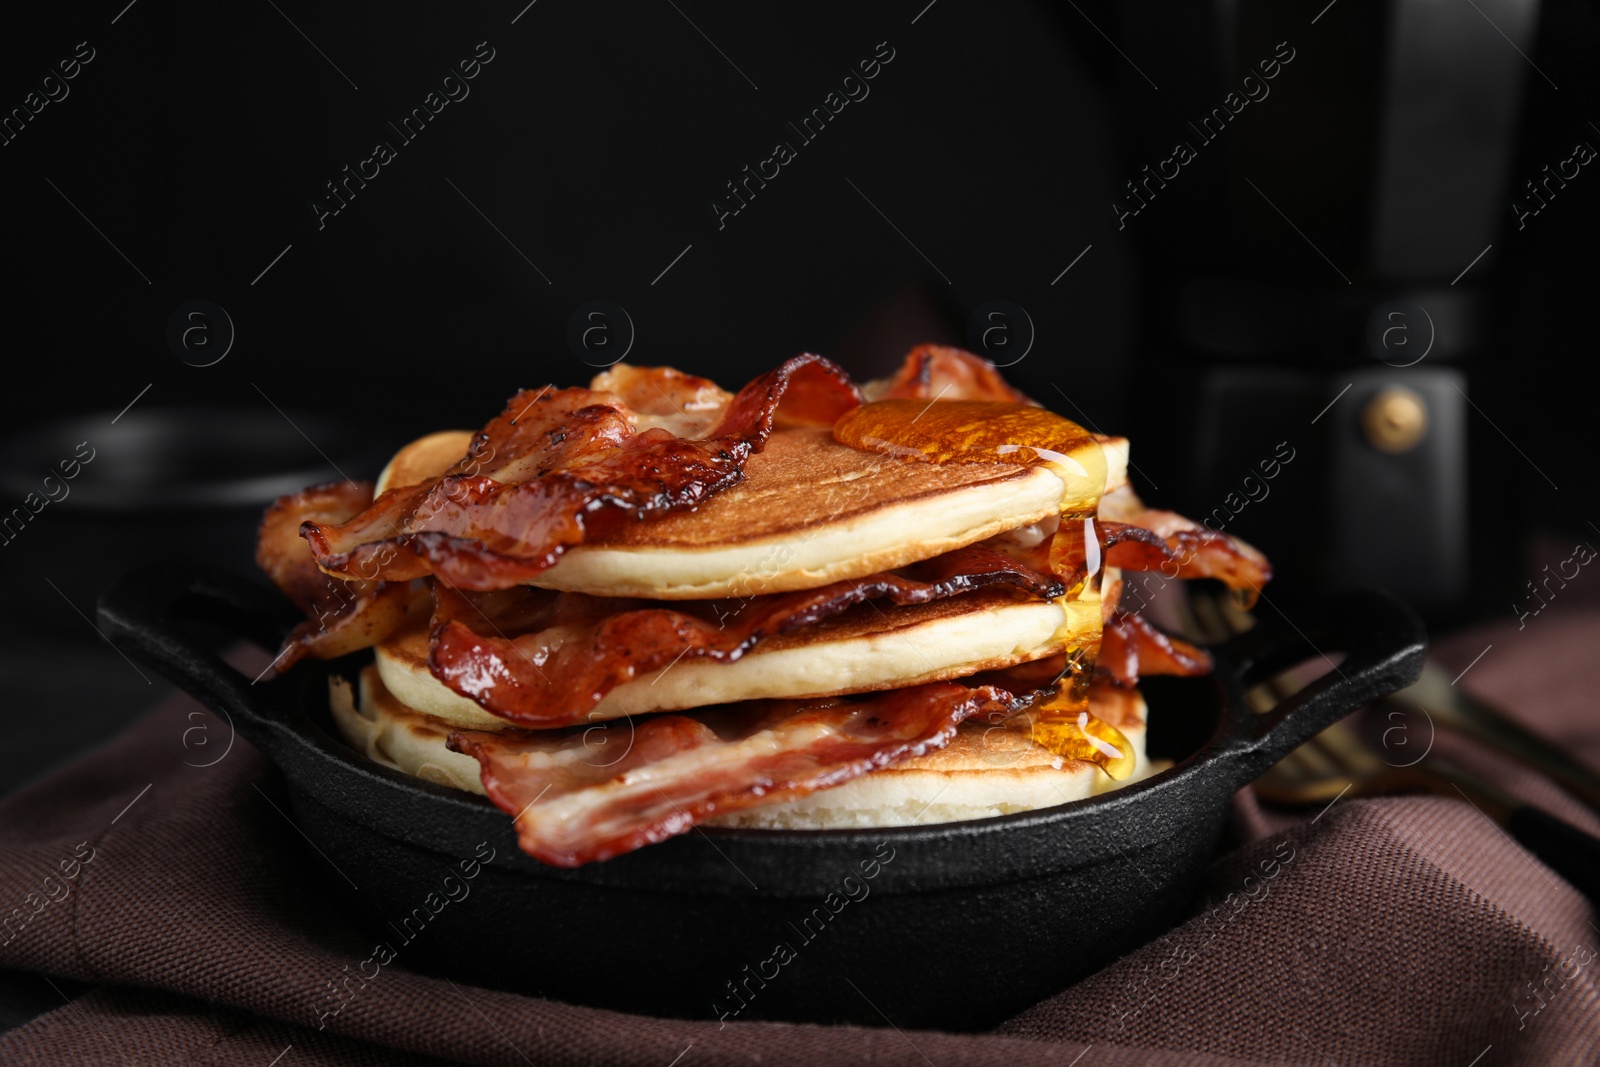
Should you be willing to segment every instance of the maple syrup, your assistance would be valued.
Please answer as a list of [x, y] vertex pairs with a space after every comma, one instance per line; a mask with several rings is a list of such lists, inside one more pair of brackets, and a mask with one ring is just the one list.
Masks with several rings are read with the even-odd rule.
[[[886, 399], [862, 405], [836, 421], [832, 435], [842, 444], [909, 462], [1006, 464], [1049, 467], [1064, 483], [1059, 524], [1050, 543], [1049, 567], [1068, 588], [1057, 601], [1063, 610], [1062, 643], [1071, 631], [1069, 601], [1098, 595], [1105, 554], [1094, 518], [1107, 478], [1106, 460], [1094, 436], [1073, 422], [1038, 406], [999, 401]], [[1076, 634], [1068, 649], [1067, 666], [1055, 684], [1055, 692], [1038, 706], [1032, 727], [1032, 740], [1057, 755], [1093, 763], [1119, 782], [1133, 773], [1136, 759], [1133, 746], [1121, 732], [1088, 711], [1088, 686], [1098, 646], [1098, 636], [1085, 643]]]

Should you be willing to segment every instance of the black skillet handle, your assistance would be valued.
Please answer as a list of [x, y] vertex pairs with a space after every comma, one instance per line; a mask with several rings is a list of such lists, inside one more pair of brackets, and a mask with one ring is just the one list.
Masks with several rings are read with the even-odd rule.
[[1226, 751], [1236, 765], [1236, 786], [1250, 782], [1310, 737], [1359, 708], [1413, 683], [1420, 675], [1426, 651], [1426, 629], [1413, 611], [1393, 595], [1376, 589], [1347, 593], [1330, 602], [1320, 619], [1302, 629], [1285, 619], [1280, 626], [1261, 625], [1220, 649], [1224, 684], [1232, 690], [1230, 697], [1242, 703], [1244, 689], [1310, 658], [1345, 653], [1337, 667], [1283, 700], [1266, 714], [1247, 716], [1231, 738]]
[[282, 596], [226, 570], [174, 563], [144, 565], [126, 575], [99, 599], [98, 616], [101, 631], [120, 650], [168, 679], [205, 705], [228, 716], [251, 742], [271, 753], [290, 730], [283, 718], [270, 714], [274, 695], [266, 683], [256, 684], [222, 660], [213, 647], [187, 630], [188, 623], [211, 623], [233, 639], [247, 639], [273, 653], [296, 616], [292, 607]]

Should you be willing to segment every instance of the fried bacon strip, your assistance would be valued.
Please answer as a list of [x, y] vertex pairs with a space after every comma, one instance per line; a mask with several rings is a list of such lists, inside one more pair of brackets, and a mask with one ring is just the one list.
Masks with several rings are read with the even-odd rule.
[[1145, 507], [1127, 486], [1102, 497], [1099, 522], [1107, 565], [1140, 571], [1159, 570], [1169, 578], [1213, 578], [1246, 595], [1251, 605], [1272, 574], [1270, 563], [1260, 551], [1237, 537], [1204, 526], [1176, 513]]
[[[321, 567], [342, 577], [405, 580], [433, 574], [454, 587], [476, 590], [505, 589], [534, 577], [554, 563], [562, 551], [612, 523], [642, 520], [693, 506], [742, 479], [746, 458], [763, 447], [776, 421], [828, 425], [861, 402], [859, 392], [840, 368], [818, 356], [800, 355], [752, 381], [729, 402], [709, 437], [685, 439], [659, 427], [636, 431], [626, 405], [615, 395], [582, 388], [518, 392], [499, 416], [474, 438], [469, 454], [443, 476], [418, 485], [390, 489], [358, 515], [342, 523], [307, 521], [301, 529]], [[618, 382], [627, 392], [636, 392], [637, 382]]]
[[868, 600], [886, 600], [898, 605], [918, 604], [1001, 585], [1044, 600], [1062, 594], [1061, 582], [988, 548], [974, 544], [904, 569], [807, 590], [749, 598], [675, 603], [670, 607], [646, 601], [594, 597], [529, 588], [473, 595], [438, 585], [428, 664], [435, 677], [494, 714], [526, 727], [555, 727], [581, 723], [606, 694], [619, 685], [687, 659], [736, 660], [766, 638], [827, 619]]
[[256, 563], [292, 602], [311, 617], [291, 631], [275, 663], [281, 672], [307, 655], [328, 660], [376, 644], [397, 628], [404, 619], [417, 592], [409, 583], [339, 579], [320, 571], [298, 532], [303, 521], [338, 523], [352, 517], [372, 502], [372, 483], [343, 481], [314, 487], [278, 499], [266, 510], [258, 531]]
[[1103, 626], [1101, 643], [1095, 670], [1123, 687], [1133, 687], [1143, 675], [1199, 676], [1209, 673], [1213, 666], [1212, 658], [1205, 650], [1161, 631], [1137, 614], [1119, 611]]
[[685, 373], [670, 367], [642, 367], [619, 363], [595, 376], [590, 383], [591, 390], [615, 395], [634, 416], [635, 429], [661, 428], [685, 438], [700, 437], [717, 425], [734, 396], [709, 379]]
[[871, 396], [872, 400], [896, 398], [910, 399], [985, 400], [1033, 404], [1032, 400], [1006, 382], [992, 363], [972, 353], [953, 347], [925, 344], [912, 349], [899, 371]]
[[978, 713], [1009, 710], [1015, 702], [1005, 691], [943, 682], [892, 691], [863, 699], [751, 702], [688, 715], [673, 714], [570, 731], [455, 732], [449, 738], [450, 748], [478, 759], [485, 791], [498, 807], [514, 816], [521, 848], [545, 863], [569, 868], [604, 860], [684, 832], [713, 815], [802, 796], [948, 744], [960, 722]]
[[[1133, 688], [1141, 676], [1160, 675], [1198, 676], [1209, 673], [1213, 665], [1208, 651], [1159, 630], [1141, 616], [1129, 612], [1117, 611], [1111, 615], [1103, 627], [1091, 685]], [[1018, 694], [1036, 695], [1050, 691], [1054, 682], [1066, 669], [1066, 653], [1061, 653], [1002, 669], [983, 672], [966, 680], [970, 683], [993, 685]]]

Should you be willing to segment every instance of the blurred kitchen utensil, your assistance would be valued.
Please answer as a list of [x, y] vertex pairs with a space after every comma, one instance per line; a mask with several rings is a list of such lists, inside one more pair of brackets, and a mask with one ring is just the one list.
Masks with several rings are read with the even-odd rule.
[[29, 611], [9, 613], [0, 629], [16, 636], [98, 642], [86, 620], [96, 596], [135, 559], [170, 556], [253, 570], [254, 530], [263, 508], [280, 494], [381, 466], [391, 451], [383, 441], [372, 442], [350, 425], [298, 412], [285, 415], [263, 404], [258, 408], [153, 407], [58, 419], [0, 440], [0, 518], [5, 520], [0, 576], [10, 590], [27, 598]]
[[1380, 796], [1419, 790], [1464, 799], [1503, 827], [1509, 835], [1587, 896], [1590, 902], [1600, 906], [1600, 840], [1547, 812], [1432, 756], [1405, 768], [1386, 765], [1346, 724], [1335, 723], [1292, 752], [1253, 784], [1259, 796], [1273, 803], [1288, 805], [1329, 805], [1347, 793], [1357, 796]]
[[[1521, 844], [1600, 907], [1600, 840], [1551, 814], [1432, 756], [1401, 767], [1387, 764], [1369, 749], [1354, 729], [1338, 721], [1291, 752], [1253, 784], [1258, 795], [1272, 803], [1288, 805], [1329, 805], [1348, 792], [1361, 797], [1420, 791], [1462, 798], [1501, 826]], [[1546, 762], [1557, 764], [1580, 783], [1595, 777], [1571, 759], [1547, 760], [1554, 748], [1481, 703], [1464, 710], [1472, 701], [1445, 681], [1443, 669], [1432, 663], [1433, 672], [1394, 696], [1413, 694], [1450, 711], [1438, 713], [1440, 722], [1466, 724], [1462, 728], [1476, 739], [1514, 755], [1536, 769], [1546, 770]], [[1217, 643], [1252, 627], [1255, 621], [1228, 596], [1193, 590], [1189, 607], [1191, 622], [1208, 643]], [[1289, 697], [1297, 685], [1281, 674], [1258, 685], [1259, 698], [1276, 704]]]
[[1550, 777], [1595, 810], [1600, 812], [1600, 774], [1577, 760], [1569, 753], [1524, 727], [1490, 704], [1471, 695], [1451, 681], [1449, 672], [1435, 661], [1428, 660], [1417, 682], [1389, 698], [1380, 706], [1420, 712], [1433, 723], [1467, 735]]

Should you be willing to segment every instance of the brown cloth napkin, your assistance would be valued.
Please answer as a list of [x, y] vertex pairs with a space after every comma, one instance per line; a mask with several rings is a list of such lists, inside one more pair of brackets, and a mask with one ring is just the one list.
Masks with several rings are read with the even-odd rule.
[[[645, 1018], [558, 1003], [411, 974], [397, 964], [321, 1032], [306, 1025], [308, 992], [369, 947], [302, 876], [305, 843], [282, 813], [274, 768], [241, 739], [228, 757], [208, 769], [186, 766], [182, 733], [201, 722], [220, 737], [223, 723], [193, 716], [195, 705], [180, 700], [161, 707], [122, 737], [0, 805], [0, 912], [10, 909], [0, 964], [96, 984], [91, 992], [0, 1037], [0, 1064], [192, 1062], [287, 1067], [309, 1064], [635, 1064], [652, 1067], [722, 1064], [1235, 1064], [1422, 1064], [1593, 1063], [1600, 1059], [1599, 930], [1587, 901], [1465, 802], [1441, 798], [1342, 799], [1320, 814], [1265, 811], [1240, 797], [1238, 846], [1215, 861], [1194, 919], [986, 1035]], [[1600, 613], [1582, 613], [1466, 633], [1435, 650], [1466, 685], [1592, 761], [1599, 759]], [[1593, 832], [1600, 821], [1548, 782], [1440, 734], [1434, 747]]]

